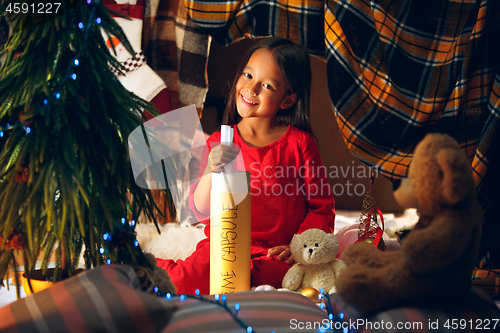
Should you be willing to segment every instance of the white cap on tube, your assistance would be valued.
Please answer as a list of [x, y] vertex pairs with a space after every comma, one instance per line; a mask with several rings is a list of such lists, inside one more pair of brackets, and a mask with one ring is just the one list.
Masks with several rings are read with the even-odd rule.
[[[221, 144], [224, 144], [228, 146], [232, 146], [233, 139], [233, 135], [234, 131], [232, 127], [227, 125], [221, 125]], [[230, 173], [233, 171], [232, 165], [233, 161], [231, 163], [225, 166], [223, 172]]]

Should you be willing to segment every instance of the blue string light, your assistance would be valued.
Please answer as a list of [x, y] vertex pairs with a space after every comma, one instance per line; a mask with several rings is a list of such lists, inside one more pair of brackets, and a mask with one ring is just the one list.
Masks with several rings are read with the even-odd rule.
[[79, 66], [79, 60], [77, 59], [74, 60], [74, 65], [77, 66]]
[[200, 290], [198, 289], [195, 290], [195, 295], [199, 296], [200, 294]]
[[77, 79], [77, 77], [76, 73], [73, 73], [71, 76], [72, 79], [75, 80]]
[[99, 24], [100, 24], [102, 20], [101, 19], [99, 16], [96, 20], [96, 23]]

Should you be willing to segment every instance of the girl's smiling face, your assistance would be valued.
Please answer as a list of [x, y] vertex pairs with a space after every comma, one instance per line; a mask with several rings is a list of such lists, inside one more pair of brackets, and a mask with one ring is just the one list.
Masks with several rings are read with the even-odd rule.
[[261, 117], [275, 117], [280, 109], [285, 109], [293, 105], [296, 100], [296, 95], [288, 92], [286, 88], [286, 83], [283, 75], [279, 67], [277, 66], [272, 52], [265, 48], [261, 48], [256, 50], [250, 58], [236, 84], [235, 96], [237, 111], [242, 118]]

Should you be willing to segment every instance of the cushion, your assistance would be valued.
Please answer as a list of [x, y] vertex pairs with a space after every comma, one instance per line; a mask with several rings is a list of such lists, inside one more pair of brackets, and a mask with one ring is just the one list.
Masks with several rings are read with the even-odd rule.
[[[251, 291], [226, 295], [228, 308], [234, 312], [234, 306], [237, 302], [241, 307], [236, 317], [246, 325], [253, 327], [253, 332], [316, 332], [328, 322], [328, 315], [309, 299], [297, 293], [272, 291]], [[246, 332], [223, 307], [211, 303], [188, 298], [182, 302], [177, 296], [171, 300], [178, 307], [164, 333], [188, 333], [199, 332], [210, 333]], [[204, 296], [207, 300], [214, 301], [214, 296]]]
[[0, 309], [0, 332], [7, 332], [76, 332], [160, 332], [168, 323], [176, 306], [154, 295], [146, 293], [140, 290], [139, 280], [132, 267], [123, 265], [109, 265], [92, 269], [55, 284], [47, 289], [17, 301]]
[[372, 332], [380, 333], [397, 331], [414, 332], [422, 332], [431, 331], [435, 333], [457, 331], [473, 331], [477, 329], [486, 329], [497, 332], [500, 328], [500, 311], [488, 295], [483, 291], [477, 288], [471, 288], [469, 294], [459, 301], [440, 300], [426, 305], [416, 307], [412, 306], [397, 307], [376, 313], [372, 315], [366, 315], [347, 305], [335, 294], [330, 298], [334, 316], [343, 313], [343, 328], [347, 327], [355, 332], [365, 333]]

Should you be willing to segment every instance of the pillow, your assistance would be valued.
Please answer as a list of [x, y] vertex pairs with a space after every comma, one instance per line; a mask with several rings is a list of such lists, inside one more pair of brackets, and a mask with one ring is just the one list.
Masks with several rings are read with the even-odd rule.
[[174, 305], [156, 296], [141, 291], [139, 280], [132, 267], [123, 265], [109, 265], [92, 269], [55, 284], [47, 289], [17, 301], [0, 309], [0, 332], [52, 332], [128, 332], [132, 331], [141, 332], [160, 332], [168, 323], [175, 309]]
[[381, 333], [386, 332], [418, 332], [427, 331], [437, 333], [455, 331], [473, 331], [477, 329], [486, 329], [497, 332], [500, 328], [500, 311], [488, 295], [478, 288], [471, 288], [469, 294], [459, 301], [440, 300], [423, 306], [403, 306], [390, 309], [366, 316], [355, 309], [347, 305], [335, 294], [330, 297], [334, 316], [343, 313], [343, 328], [354, 329], [354, 331], [362, 333], [375, 332]]
[[[329, 322], [327, 313], [319, 308], [317, 304], [297, 293], [272, 291], [250, 291], [226, 295], [228, 308], [234, 312], [234, 306], [237, 302], [241, 306], [236, 317], [245, 324], [252, 327], [254, 332], [317, 332]], [[211, 332], [216, 333], [242, 332], [246, 331], [223, 307], [207, 302], [189, 298], [183, 301], [176, 297], [170, 301], [178, 307], [169, 324], [162, 332], [167, 333], [187, 333], [200, 332], [207, 333]], [[204, 296], [206, 300], [214, 301], [214, 296]]]

